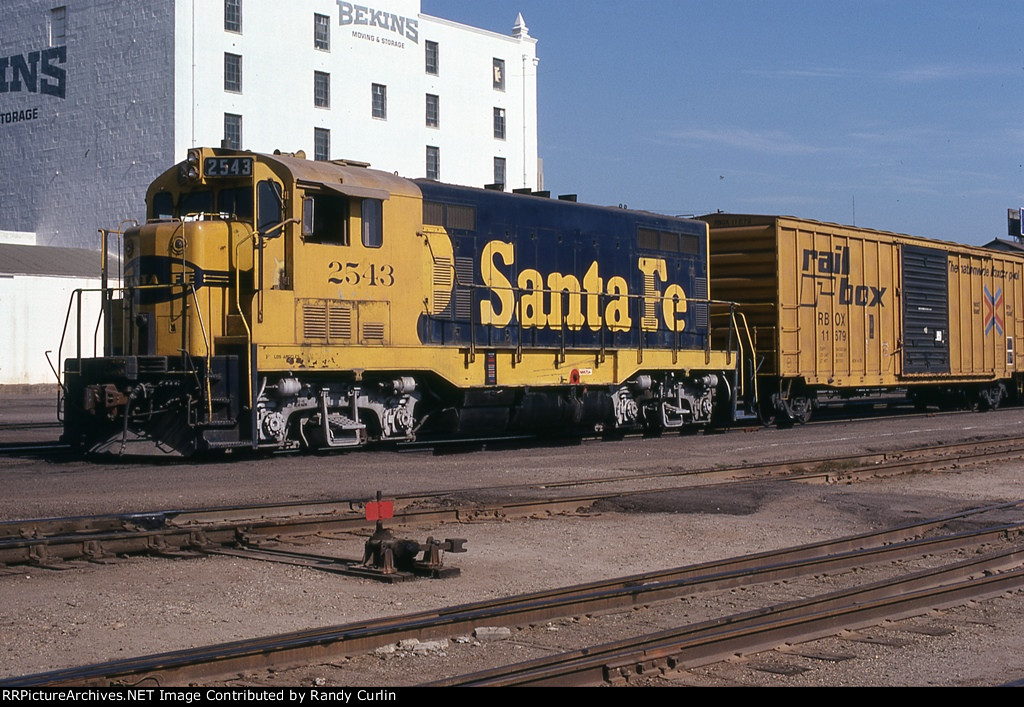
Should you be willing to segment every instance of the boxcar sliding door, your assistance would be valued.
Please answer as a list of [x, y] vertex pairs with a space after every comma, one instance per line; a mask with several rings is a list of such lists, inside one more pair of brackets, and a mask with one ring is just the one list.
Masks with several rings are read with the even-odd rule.
[[903, 374], [941, 374], [950, 372], [948, 284], [948, 255], [944, 250], [908, 245], [902, 245], [903, 350]]

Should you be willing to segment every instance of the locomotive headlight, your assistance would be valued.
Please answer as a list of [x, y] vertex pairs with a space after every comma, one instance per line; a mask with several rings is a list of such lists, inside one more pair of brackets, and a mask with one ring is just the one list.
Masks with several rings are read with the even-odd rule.
[[178, 165], [178, 179], [180, 184], [185, 184], [199, 180], [199, 163], [200, 155], [198, 151], [189, 149], [186, 160]]
[[189, 150], [187, 154], [187, 158], [181, 171], [181, 175], [184, 180], [195, 181], [200, 178], [199, 168], [201, 156], [199, 150]]

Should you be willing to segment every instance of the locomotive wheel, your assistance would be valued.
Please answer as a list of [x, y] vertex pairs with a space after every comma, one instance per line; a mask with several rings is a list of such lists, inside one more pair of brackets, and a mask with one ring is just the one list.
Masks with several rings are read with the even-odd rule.
[[778, 418], [778, 414], [775, 405], [775, 396], [771, 396], [766, 400], [759, 401], [757, 408], [758, 417], [764, 427], [769, 427], [775, 425]]

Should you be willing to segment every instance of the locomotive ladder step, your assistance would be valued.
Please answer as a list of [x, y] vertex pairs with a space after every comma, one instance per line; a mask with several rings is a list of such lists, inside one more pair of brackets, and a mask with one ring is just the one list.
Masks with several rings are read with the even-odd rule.
[[365, 424], [356, 421], [340, 413], [332, 413], [331, 418], [340, 422], [341, 429], [347, 430], [360, 429], [365, 429]]
[[[360, 446], [366, 442], [366, 425], [337, 412], [329, 414], [328, 420], [321, 420], [321, 424], [325, 426], [324, 432], [327, 437], [324, 441], [329, 448], [339, 448]], [[336, 436], [335, 430], [342, 433], [342, 437]]]
[[237, 420], [231, 419], [213, 419], [215, 420], [202, 421], [195, 423], [194, 427], [198, 429], [231, 429], [237, 426]]

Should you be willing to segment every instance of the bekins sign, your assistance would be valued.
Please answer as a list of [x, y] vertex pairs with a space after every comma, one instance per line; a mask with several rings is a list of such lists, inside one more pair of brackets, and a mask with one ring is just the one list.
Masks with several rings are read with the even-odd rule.
[[368, 6], [357, 5], [339, 0], [340, 25], [345, 26], [351, 25], [382, 29], [396, 34], [414, 43], [418, 43], [418, 19], [402, 16], [384, 11], [380, 11]]
[[66, 98], [66, 70], [59, 65], [66, 64], [67, 55], [66, 46], [61, 46], [0, 58], [0, 94], [26, 92], [54, 96], [62, 99]]

